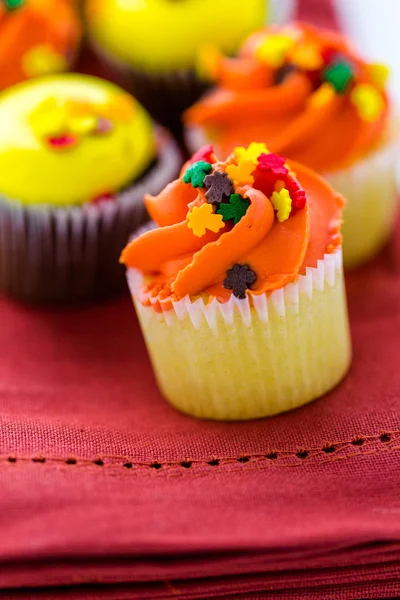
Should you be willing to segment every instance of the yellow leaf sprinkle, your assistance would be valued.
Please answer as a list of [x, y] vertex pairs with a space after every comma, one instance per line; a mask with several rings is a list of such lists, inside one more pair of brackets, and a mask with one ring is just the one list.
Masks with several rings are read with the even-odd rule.
[[246, 148], [242, 146], [234, 148], [234, 155], [239, 164], [242, 160], [248, 160], [252, 161], [254, 165], [257, 165], [259, 156], [264, 153], [269, 155], [269, 151], [264, 143], [253, 142]]
[[66, 114], [64, 108], [64, 104], [60, 103], [56, 98], [50, 97], [45, 100], [37, 106], [37, 107], [31, 114], [29, 118], [30, 125], [35, 133], [40, 137], [54, 136], [61, 133], [65, 130], [67, 121]]
[[323, 60], [320, 51], [319, 47], [312, 43], [304, 43], [293, 48], [293, 49], [290, 53], [290, 59], [291, 63], [301, 69], [306, 70], [317, 70], [323, 67]]
[[288, 219], [290, 215], [292, 205], [292, 201], [289, 193], [286, 188], [283, 188], [279, 191], [274, 191], [271, 197], [271, 202], [274, 208], [277, 212], [277, 217], [279, 222], [282, 222]]
[[68, 65], [64, 56], [54, 51], [54, 49], [48, 44], [44, 44], [35, 46], [25, 53], [22, 59], [22, 67], [25, 73], [29, 77], [34, 77], [64, 71], [66, 70]]
[[370, 122], [376, 121], [382, 113], [385, 107], [385, 103], [381, 94], [370, 84], [358, 84], [352, 91], [350, 97], [351, 101], [356, 108], [360, 118], [365, 121]]
[[292, 36], [283, 34], [273, 34], [267, 36], [258, 47], [256, 51], [256, 57], [262, 62], [273, 68], [279, 68], [284, 62], [289, 49], [294, 45], [295, 41]]
[[241, 161], [237, 166], [233, 164], [226, 167], [226, 171], [228, 176], [236, 185], [253, 184], [254, 178], [252, 174], [255, 167], [252, 161], [247, 159]]
[[106, 104], [99, 107], [99, 112], [103, 116], [111, 120], [116, 121], [129, 122], [133, 117], [136, 107], [135, 100], [128, 94], [120, 94], [114, 97]]
[[94, 116], [79, 117], [81, 118], [76, 117], [68, 121], [68, 128], [71, 133], [84, 135], [92, 132], [97, 129], [97, 118]]
[[195, 206], [187, 215], [188, 226], [196, 237], [201, 237], [205, 234], [207, 229], [216, 233], [222, 228], [224, 227], [223, 216], [214, 213], [213, 205], [206, 203], [199, 207]]
[[309, 106], [316, 108], [321, 108], [325, 106], [335, 97], [336, 93], [334, 87], [329, 83], [325, 82], [312, 94], [309, 100]]
[[386, 65], [382, 64], [371, 64], [368, 68], [369, 74], [371, 78], [373, 83], [380, 88], [384, 89], [388, 79], [390, 73], [389, 69]]

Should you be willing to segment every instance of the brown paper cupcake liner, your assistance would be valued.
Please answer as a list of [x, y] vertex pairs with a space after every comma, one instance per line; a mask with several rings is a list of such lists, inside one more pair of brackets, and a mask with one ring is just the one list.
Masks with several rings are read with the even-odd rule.
[[194, 70], [183, 70], [162, 74], [149, 74], [139, 70], [130, 68], [130, 81], [132, 93], [149, 112], [156, 121], [169, 128], [178, 139], [182, 140], [182, 126], [181, 115], [187, 109], [207, 90], [208, 85], [200, 80]]
[[132, 93], [158, 123], [170, 130], [180, 142], [183, 138], [183, 127], [181, 117], [184, 111], [192, 105], [208, 89], [209, 84], [199, 79], [194, 69], [185, 69], [163, 73], [149, 73], [144, 70], [132, 67], [124, 64], [116, 58], [111, 56], [92, 39], [89, 39], [90, 46], [101, 62], [107, 73], [107, 76]]
[[178, 174], [181, 163], [181, 155], [175, 142], [163, 130], [158, 133], [158, 160], [141, 179], [119, 194], [115, 200], [75, 207], [60, 208], [44, 206], [25, 206], [18, 202], [0, 196], [0, 289], [15, 298], [25, 301], [43, 303], [67, 303], [111, 296], [123, 288], [125, 283], [124, 268], [118, 263], [120, 253], [133, 231], [148, 219], [143, 200], [145, 193], [157, 194]]

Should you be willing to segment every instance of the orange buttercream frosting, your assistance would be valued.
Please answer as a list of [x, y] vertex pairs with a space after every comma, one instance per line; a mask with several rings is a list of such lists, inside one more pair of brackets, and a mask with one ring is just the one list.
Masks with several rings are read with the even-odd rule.
[[225, 162], [218, 161], [211, 146], [198, 151], [183, 168], [180, 178], [167, 186], [157, 197], [147, 196], [145, 200], [149, 214], [159, 227], [144, 233], [130, 242], [122, 252], [121, 260], [127, 267], [140, 270], [145, 277], [143, 292], [144, 303], [160, 308], [174, 300], [206, 294], [224, 303], [232, 294], [241, 299], [246, 295], [268, 293], [296, 280], [309, 267], [317, 267], [317, 261], [341, 245], [340, 226], [344, 200], [322, 179], [308, 168], [295, 163], [286, 164], [283, 158], [268, 151], [264, 144], [252, 143], [248, 148], [237, 147]]
[[341, 35], [303, 24], [296, 24], [281, 28], [273, 28], [256, 33], [247, 40], [237, 58], [231, 59], [212, 52], [212, 67], [208, 56], [208, 70], [217, 87], [185, 113], [186, 125], [202, 127], [211, 141], [217, 145], [220, 152], [226, 155], [238, 144], [247, 145], [254, 139], [264, 139], [270, 150], [305, 164], [320, 172], [326, 172], [347, 166], [376, 146], [381, 139], [388, 119], [389, 108], [385, 85], [388, 71], [383, 65], [369, 64], [362, 60]]
[[70, 64], [81, 38], [81, 26], [78, 16], [75, 0], [0, 0], [0, 90], [29, 78], [66, 70]]

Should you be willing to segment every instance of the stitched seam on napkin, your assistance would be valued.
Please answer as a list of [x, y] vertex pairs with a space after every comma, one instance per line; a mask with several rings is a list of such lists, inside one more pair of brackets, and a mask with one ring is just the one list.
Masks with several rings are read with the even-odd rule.
[[221, 457], [211, 456], [207, 459], [192, 459], [188, 457], [173, 461], [142, 461], [126, 456], [101, 454], [91, 458], [78, 457], [74, 455], [58, 456], [50, 456], [38, 454], [30, 456], [15, 454], [0, 455], [0, 463], [17, 464], [35, 463], [39, 465], [45, 465], [58, 464], [67, 468], [88, 466], [95, 467], [121, 467], [128, 471], [146, 468], [155, 471], [177, 468], [182, 472], [200, 466], [206, 466], [212, 469], [230, 464], [230, 471], [235, 463], [240, 469], [257, 464], [258, 468], [264, 463], [268, 467], [298, 467], [309, 463], [321, 465], [325, 464], [386, 451], [391, 452], [400, 450], [400, 446], [395, 443], [400, 441], [400, 430], [396, 431], [383, 431], [379, 434], [374, 436], [356, 436], [349, 440], [330, 442], [325, 442], [321, 447], [299, 448], [295, 451], [269, 449], [265, 452], [249, 454], [243, 453], [237, 456], [227, 456]]

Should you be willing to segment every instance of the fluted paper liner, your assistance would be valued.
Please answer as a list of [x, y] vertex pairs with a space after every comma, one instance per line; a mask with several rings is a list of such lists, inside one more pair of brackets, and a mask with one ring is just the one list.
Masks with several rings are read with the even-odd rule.
[[393, 230], [398, 209], [399, 186], [398, 175], [400, 146], [396, 132], [396, 139], [387, 139], [384, 144], [377, 150], [348, 168], [335, 172], [324, 174], [325, 179], [348, 200], [344, 209], [342, 230], [343, 238], [343, 255], [345, 268], [353, 268], [373, 258], [382, 248], [389, 238]]
[[178, 174], [181, 163], [180, 153], [172, 139], [164, 131], [158, 134], [159, 150], [157, 162], [142, 179], [117, 196], [115, 200], [64, 208], [44, 206], [25, 206], [18, 202], [0, 197], [0, 289], [14, 297], [25, 301], [51, 303], [70, 302], [108, 296], [123, 288], [124, 282], [124, 269], [118, 262], [120, 253], [133, 231], [148, 219], [143, 202], [145, 193], [157, 194]]
[[128, 282], [161, 392], [175, 407], [188, 414], [207, 419], [238, 420], [268, 416], [300, 406], [322, 395], [334, 387], [344, 376], [350, 366], [351, 352], [342, 264], [342, 254], [340, 250], [333, 254], [325, 255], [316, 268], [310, 268], [293, 283], [268, 295], [252, 295], [241, 300], [232, 296], [228, 302], [223, 304], [214, 299], [206, 305], [202, 298], [193, 301], [188, 297], [173, 303], [173, 309], [158, 311], [141, 303], [142, 274], [135, 270], [128, 270]]

